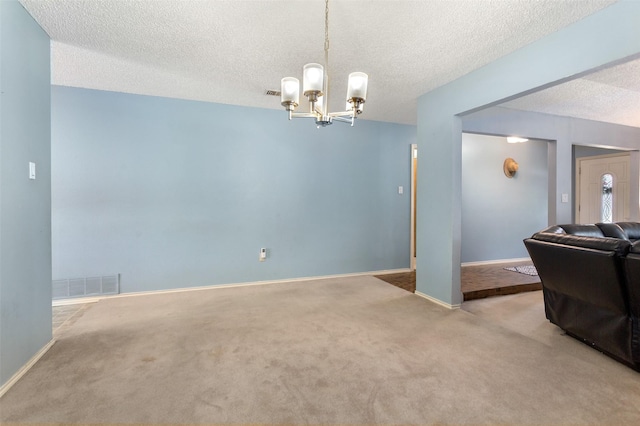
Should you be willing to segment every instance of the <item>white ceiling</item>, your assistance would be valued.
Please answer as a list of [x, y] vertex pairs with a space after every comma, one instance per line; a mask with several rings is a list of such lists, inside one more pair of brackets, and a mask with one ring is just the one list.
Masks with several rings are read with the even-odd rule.
[[[320, 0], [99, 0], [19, 0], [52, 38], [52, 84], [279, 109], [279, 98], [264, 95], [267, 89], [279, 90], [280, 78], [287, 76], [301, 77], [302, 67], [307, 62], [323, 62], [324, 20], [324, 1]], [[331, 110], [343, 109], [348, 72], [363, 71], [370, 75], [368, 100], [362, 118], [415, 125], [417, 97], [544, 36], [583, 18], [611, 4], [613, 0], [441, 0], [425, 1], [389, 0], [331, 0], [329, 24], [330, 40]], [[510, 102], [509, 107], [612, 122], [640, 127], [640, 74], [639, 61], [596, 74]]]
[[635, 60], [562, 84], [504, 104], [502, 105], [511, 108], [602, 121], [636, 127], [640, 127], [640, 60]]

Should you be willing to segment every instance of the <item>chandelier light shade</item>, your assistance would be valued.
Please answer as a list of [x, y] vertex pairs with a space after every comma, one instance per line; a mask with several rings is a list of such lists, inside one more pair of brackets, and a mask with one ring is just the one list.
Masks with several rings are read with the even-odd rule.
[[324, 69], [322, 65], [315, 63], [308, 63], [303, 68], [303, 94], [308, 97], [314, 95], [319, 97], [323, 95], [324, 77]]
[[345, 111], [335, 112], [328, 112], [329, 79], [327, 75], [329, 46], [328, 26], [329, 6], [329, 0], [325, 0], [325, 43], [324, 47], [325, 57], [325, 64], [309, 63], [303, 67], [303, 74], [302, 91], [309, 104], [309, 112], [294, 112], [299, 105], [300, 85], [299, 80], [293, 77], [286, 77], [281, 80], [281, 104], [289, 114], [289, 119], [296, 118], [314, 118], [318, 127], [330, 125], [334, 120], [349, 123], [353, 126], [357, 115], [362, 113], [367, 94], [368, 82], [368, 75], [362, 72], [354, 72], [348, 75], [348, 82]]
[[366, 99], [368, 80], [367, 74], [360, 72], [354, 72], [349, 74], [348, 85], [347, 99], [350, 101], [356, 99], [364, 102]]
[[295, 78], [291, 77], [286, 77], [281, 80], [281, 104], [286, 107], [290, 107], [292, 110], [299, 105], [299, 80]]

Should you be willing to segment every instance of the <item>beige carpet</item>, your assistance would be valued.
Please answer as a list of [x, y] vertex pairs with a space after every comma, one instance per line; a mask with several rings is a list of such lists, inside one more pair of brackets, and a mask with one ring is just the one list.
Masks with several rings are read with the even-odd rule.
[[[52, 348], [0, 401], [0, 424], [26, 423], [254, 424], [335, 424], [568, 425], [640, 425], [640, 375], [561, 333], [540, 316], [542, 311], [516, 304], [516, 308], [496, 307], [515, 323], [511, 329], [502, 326], [495, 319], [463, 310], [450, 311], [370, 276], [177, 293], [104, 300], [89, 308]], [[482, 305], [469, 305], [468, 310], [483, 313]]]

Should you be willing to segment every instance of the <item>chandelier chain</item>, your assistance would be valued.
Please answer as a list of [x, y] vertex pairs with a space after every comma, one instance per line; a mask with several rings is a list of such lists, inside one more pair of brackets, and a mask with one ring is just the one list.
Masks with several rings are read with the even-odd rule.
[[329, 43], [329, 0], [325, 0], [325, 37], [324, 50], [325, 62], [325, 66], [328, 70], [329, 65], [328, 61]]

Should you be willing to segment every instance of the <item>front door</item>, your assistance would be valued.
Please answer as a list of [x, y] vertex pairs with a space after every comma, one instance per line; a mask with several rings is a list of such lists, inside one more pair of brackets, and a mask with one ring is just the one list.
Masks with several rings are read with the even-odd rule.
[[576, 223], [589, 224], [601, 222], [607, 223], [630, 220], [630, 211], [629, 206], [630, 192], [629, 179], [630, 157], [628, 153], [623, 155], [604, 156], [581, 158], [578, 162], [577, 178], [578, 186], [577, 190]]

